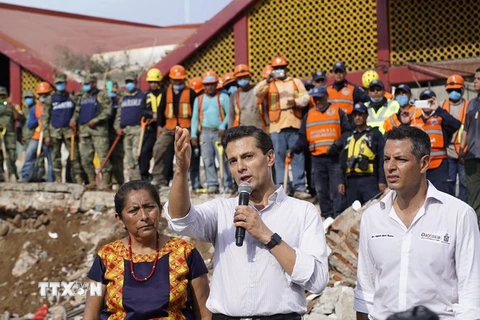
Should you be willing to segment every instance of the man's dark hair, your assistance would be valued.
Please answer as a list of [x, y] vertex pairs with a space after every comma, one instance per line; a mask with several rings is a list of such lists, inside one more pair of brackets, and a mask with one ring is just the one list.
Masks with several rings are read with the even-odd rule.
[[430, 155], [431, 149], [431, 145], [430, 138], [426, 132], [416, 127], [408, 126], [402, 126], [398, 127], [394, 127], [390, 132], [389, 130], [385, 135], [385, 140], [400, 140], [409, 139], [412, 143], [411, 152], [419, 162], [424, 155]]
[[228, 144], [229, 143], [236, 140], [247, 137], [254, 137], [256, 140], [256, 146], [261, 149], [263, 154], [266, 154], [269, 150], [273, 150], [273, 143], [269, 135], [262, 130], [254, 126], [236, 126], [238, 127], [233, 127], [226, 130], [222, 138], [221, 142], [225, 151]]
[[480, 72], [480, 68], [478, 68], [477, 67], [476, 72]]
[[131, 191], [143, 190], [147, 191], [152, 199], [158, 206], [160, 211], [162, 210], [162, 207], [159, 194], [156, 188], [150, 183], [146, 181], [138, 180], [132, 180], [122, 185], [116, 193], [114, 198], [115, 210], [121, 219], [122, 217], [122, 212], [124, 208], [126, 199]]

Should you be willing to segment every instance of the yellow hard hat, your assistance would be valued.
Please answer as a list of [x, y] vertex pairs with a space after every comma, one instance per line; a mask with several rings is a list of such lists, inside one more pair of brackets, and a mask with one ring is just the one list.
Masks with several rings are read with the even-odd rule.
[[362, 76], [362, 84], [364, 88], [369, 88], [370, 83], [375, 80], [379, 80], [380, 79], [378, 74], [376, 71], [372, 70], [367, 70], [369, 71], [364, 72]]
[[162, 79], [162, 75], [159, 69], [155, 68], [151, 68], [147, 73], [146, 81], [156, 82], [160, 82]]

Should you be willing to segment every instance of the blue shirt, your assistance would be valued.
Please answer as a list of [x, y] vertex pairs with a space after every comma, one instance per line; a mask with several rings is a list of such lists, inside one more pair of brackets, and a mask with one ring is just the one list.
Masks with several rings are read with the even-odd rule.
[[[229, 95], [222, 93], [220, 95], [220, 102], [223, 110], [224, 116], [223, 122], [221, 120], [219, 110], [218, 101], [217, 96], [211, 97], [204, 94], [203, 97], [203, 102], [202, 109], [203, 117], [201, 126], [209, 128], [217, 128], [220, 130], [225, 130], [227, 126], [228, 122], [229, 102]], [[194, 102], [194, 107], [192, 116], [191, 137], [193, 138], [197, 138], [199, 121], [199, 110], [198, 101], [199, 97], [197, 97]]]

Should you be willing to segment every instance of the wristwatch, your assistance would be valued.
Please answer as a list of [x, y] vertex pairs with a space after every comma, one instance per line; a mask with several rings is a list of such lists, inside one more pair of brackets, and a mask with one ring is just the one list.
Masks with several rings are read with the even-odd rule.
[[270, 250], [279, 244], [282, 240], [282, 238], [276, 233], [275, 233], [271, 236], [271, 240], [266, 245], [266, 247]]

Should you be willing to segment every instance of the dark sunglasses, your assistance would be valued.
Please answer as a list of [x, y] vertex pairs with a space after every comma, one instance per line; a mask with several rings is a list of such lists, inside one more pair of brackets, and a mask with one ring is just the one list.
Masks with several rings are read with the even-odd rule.
[[377, 87], [373, 87], [375, 88], [370, 88], [369, 91], [372, 92], [380, 92], [384, 90], [384, 89]]

